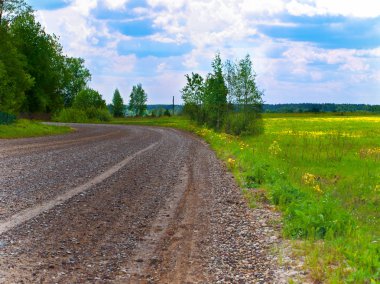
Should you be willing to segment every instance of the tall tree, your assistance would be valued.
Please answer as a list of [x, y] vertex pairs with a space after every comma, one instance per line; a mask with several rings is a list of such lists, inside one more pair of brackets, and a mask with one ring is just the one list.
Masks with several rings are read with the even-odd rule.
[[117, 88], [114, 92], [112, 103], [112, 113], [114, 117], [123, 117], [125, 114], [124, 103], [120, 93], [118, 89]]
[[146, 101], [147, 103], [147, 95], [141, 84], [137, 84], [139, 85], [133, 86], [132, 91], [130, 95], [129, 110], [133, 111], [135, 115], [139, 116], [143, 116], [147, 108]]
[[0, 111], [14, 113], [18, 113], [25, 100], [25, 92], [30, 89], [34, 82], [30, 75], [26, 72], [24, 70], [26, 64], [26, 60], [24, 56], [20, 54], [13, 44], [12, 39], [2, 25], [0, 25], [0, 98]]
[[261, 94], [257, 87], [255, 80], [256, 76], [252, 68], [252, 63], [249, 55], [247, 54], [245, 58], [240, 60], [238, 66], [237, 70], [238, 90], [238, 103], [243, 105], [244, 111], [246, 112], [250, 110], [250, 108], [254, 107], [255, 105], [262, 104], [262, 99]]
[[64, 70], [62, 78], [63, 82], [62, 83], [63, 87], [62, 94], [63, 92], [64, 106], [69, 108], [72, 104], [75, 97], [78, 93], [86, 88], [88, 83], [91, 79], [91, 74], [89, 70], [84, 66], [84, 59], [80, 58], [64, 57]]
[[62, 75], [64, 68], [64, 57], [62, 54], [62, 48], [56, 36], [47, 34], [40, 24], [36, 20], [33, 14], [28, 12], [17, 16], [12, 22], [10, 29], [10, 33], [13, 37], [14, 42], [16, 47], [27, 59], [26, 71], [34, 78], [35, 83], [31, 89], [26, 92], [26, 100], [22, 110], [30, 112], [51, 112], [63, 107], [63, 84]]
[[229, 101], [238, 113], [233, 113], [233, 115], [229, 115], [226, 124], [227, 131], [231, 131], [235, 134], [239, 134], [244, 132], [248, 133], [260, 133], [261, 131], [260, 115], [262, 104], [262, 92], [258, 88], [255, 80], [256, 76], [255, 72], [253, 71], [252, 62], [249, 55], [247, 53], [246, 57], [235, 63], [228, 61], [225, 65], [225, 76], [227, 84], [228, 94]]
[[224, 81], [223, 70], [223, 66], [219, 52], [215, 57], [212, 63], [213, 72], [208, 75], [205, 85], [205, 99], [206, 103], [205, 105], [207, 113], [208, 118], [207, 119], [209, 125], [216, 128], [218, 130], [220, 130], [224, 118], [226, 114], [227, 108], [227, 95], [228, 91]]
[[181, 91], [183, 100], [185, 104], [184, 111], [190, 115], [191, 119], [196, 119], [200, 123], [204, 123], [202, 114], [204, 101], [205, 90], [205, 86], [203, 77], [197, 73], [192, 73], [190, 77], [187, 73], [186, 75], [187, 83]]
[[75, 98], [73, 102], [73, 108], [84, 110], [91, 108], [100, 109], [106, 109], [106, 103], [102, 98], [101, 94], [95, 90], [88, 88], [85, 89], [80, 91], [78, 95]]

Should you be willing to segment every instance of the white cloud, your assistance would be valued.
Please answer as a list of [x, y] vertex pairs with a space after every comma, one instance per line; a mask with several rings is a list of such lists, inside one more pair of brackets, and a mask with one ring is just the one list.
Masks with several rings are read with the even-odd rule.
[[73, 9], [74, 10], [80, 13], [81, 15], [88, 16], [91, 10], [97, 7], [98, 1], [96, 0], [74, 0], [71, 6]]
[[283, 12], [285, 8], [285, 1], [279, 0], [254, 0], [256, 1], [249, 0], [245, 0], [241, 2], [240, 6], [241, 12], [245, 13], [266, 14], [272, 15], [275, 14]]
[[112, 9], [110, 10], [124, 9], [126, 4], [130, 1], [128, 0], [103, 0], [107, 8]]
[[[177, 0], [148, 0], [148, 6], [131, 9], [139, 19], [150, 19], [159, 32], [143, 38], [151, 41], [174, 44], [185, 43], [193, 47], [191, 51], [184, 55], [171, 58], [158, 58], [152, 57], [138, 58], [135, 54], [125, 55], [118, 54], [117, 48], [119, 41], [132, 38], [108, 28], [107, 21], [97, 19], [91, 14], [94, 9], [105, 6], [111, 10], [122, 10], [128, 7], [128, 0], [71, 0], [71, 4], [63, 9], [38, 12], [38, 17], [49, 33], [54, 33], [60, 36], [64, 49], [69, 55], [84, 58], [93, 75], [91, 86], [102, 92], [109, 103], [112, 98], [113, 90], [117, 87], [124, 93], [128, 93], [134, 84], [141, 82], [148, 92], [151, 103], [167, 103], [173, 94], [179, 98], [179, 91], [185, 82], [184, 74], [194, 71], [206, 76], [216, 51], [220, 51], [223, 59], [232, 59], [241, 58], [247, 53], [251, 54], [260, 87], [266, 89], [271, 103], [283, 97], [282, 103], [287, 100], [292, 101], [291, 93], [300, 101], [303, 93], [310, 92], [310, 100], [317, 100], [319, 92], [326, 101], [335, 94], [342, 93], [349, 84], [359, 84], [365, 81], [371, 83], [380, 81], [380, 48], [365, 50], [343, 49], [324, 49], [305, 42], [276, 41], [259, 33], [256, 29], [257, 25], [278, 26], [295, 26], [295, 24], [283, 22], [278, 15], [336, 15], [354, 17], [374, 17], [380, 15], [380, 0], [246, 0], [239, 1], [231, 0]], [[271, 55], [272, 50], [278, 51], [278, 57]], [[321, 67], [317, 64], [329, 66], [329, 68]]]
[[376, 0], [312, 0], [308, 1], [302, 0], [292, 0], [286, 4], [286, 8], [289, 13], [293, 15], [305, 15], [309, 16], [322, 15], [347, 16], [352, 17], [356, 17], [371, 18], [380, 16], [380, 1]]

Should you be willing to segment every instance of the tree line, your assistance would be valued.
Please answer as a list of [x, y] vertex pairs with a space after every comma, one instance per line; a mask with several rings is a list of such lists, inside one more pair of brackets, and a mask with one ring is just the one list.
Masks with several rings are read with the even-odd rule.
[[219, 52], [211, 62], [212, 70], [204, 79], [199, 73], [185, 74], [187, 82], [181, 91], [184, 104], [184, 112], [188, 114], [193, 120], [200, 124], [216, 129], [216, 130], [238, 135], [243, 134], [258, 134], [262, 132], [263, 128], [261, 117], [263, 92], [258, 89], [256, 82], [256, 75], [253, 69], [251, 60], [249, 55], [238, 61], [233, 61], [227, 60], [223, 65]]
[[[90, 88], [88, 84], [91, 79], [91, 73], [85, 66], [85, 59], [66, 56], [57, 36], [48, 34], [36, 19], [32, 8], [23, 0], [0, 0], [0, 112], [12, 114], [27, 113], [53, 113], [58, 120], [74, 121], [97, 120], [110, 120], [110, 115], [106, 103], [99, 92]], [[129, 107], [132, 113], [141, 116], [146, 108], [147, 94], [139, 83], [132, 90]], [[112, 106], [112, 115], [122, 117], [125, 113], [122, 99], [119, 91], [115, 90]]]
[[308, 113], [330, 112], [334, 113], [349, 112], [365, 112], [380, 113], [380, 105], [355, 104], [342, 104], [326, 103], [322, 104], [310, 103], [294, 103], [290, 104], [263, 104], [263, 111], [269, 113]]
[[33, 9], [22, 0], [0, 0], [0, 111], [16, 114], [22, 112], [44, 112], [49, 113], [54, 112], [64, 107], [70, 107], [73, 103], [75, 97], [78, 93], [87, 88], [87, 83], [92, 79], [89, 71], [84, 65], [84, 60], [80, 58], [70, 57], [63, 54], [62, 48], [56, 36], [48, 34], [35, 18]]

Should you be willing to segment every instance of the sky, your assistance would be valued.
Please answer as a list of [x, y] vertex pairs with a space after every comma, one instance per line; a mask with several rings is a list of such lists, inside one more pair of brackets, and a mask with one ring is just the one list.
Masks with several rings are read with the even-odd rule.
[[211, 70], [211, 62], [217, 52], [221, 54], [222, 60], [238, 60], [249, 54], [252, 60], [258, 86], [264, 91], [264, 102], [269, 103], [353, 103], [380, 104], [380, 0], [187, 0], [26, 0], [36, 11], [36, 16], [47, 32], [56, 34], [60, 39], [65, 55], [84, 58], [86, 66], [92, 73], [91, 87], [99, 91], [107, 102], [111, 102], [114, 90], [118, 88], [127, 104], [133, 85], [140, 83], [148, 94], [148, 104], [170, 104], [174, 95], [176, 103], [182, 103], [180, 91], [186, 82], [185, 75], [196, 71], [205, 77]]

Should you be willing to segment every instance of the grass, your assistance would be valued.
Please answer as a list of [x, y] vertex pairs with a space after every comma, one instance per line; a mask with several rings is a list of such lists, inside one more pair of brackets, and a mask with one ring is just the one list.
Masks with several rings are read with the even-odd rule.
[[46, 125], [38, 122], [22, 119], [21, 119], [10, 125], [0, 125], [0, 139], [7, 139], [22, 138], [33, 137], [62, 134], [71, 132], [73, 130], [69, 127], [61, 126]]
[[281, 115], [264, 115], [265, 134], [259, 136], [235, 137], [196, 126], [183, 118], [140, 119], [117, 120], [113, 123], [165, 126], [174, 127], [195, 132], [207, 141], [234, 174], [243, 191], [251, 207], [259, 206], [261, 199], [268, 197], [283, 213], [284, 222], [283, 235], [290, 239], [304, 240], [295, 242], [305, 257], [305, 263], [313, 281], [329, 283], [380, 283], [380, 120], [380, 116], [370, 115], [350, 116], [335, 116], [323, 114]]

